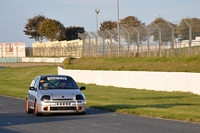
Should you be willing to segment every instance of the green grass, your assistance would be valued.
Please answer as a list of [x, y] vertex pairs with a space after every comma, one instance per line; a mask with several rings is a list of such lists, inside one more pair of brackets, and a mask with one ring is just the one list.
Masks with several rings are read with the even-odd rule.
[[[88, 107], [108, 110], [127, 114], [134, 114], [138, 115], [156, 117], [181, 120], [192, 122], [200, 122], [200, 102], [199, 104], [200, 97], [199, 95], [195, 95], [191, 93], [177, 92], [168, 92], [145, 90], [119, 88], [110, 86], [105, 87], [92, 84], [88, 84], [90, 85], [86, 85], [88, 89], [83, 93], [86, 95], [87, 99], [87, 103]], [[83, 84], [78, 84], [81, 85], [85, 85]]]
[[[163, 118], [180, 120], [185, 121], [192, 122], [196, 122], [200, 123], [200, 96], [191, 93], [181, 92], [168, 92], [145, 90], [140, 90], [132, 88], [121, 88], [110, 86], [99, 86], [92, 84], [85, 84], [79, 83], [79, 86], [85, 85], [88, 88], [83, 92], [87, 98], [87, 107], [102, 109], [123, 113], [127, 114], [131, 114]], [[128, 58], [124, 57], [108, 58], [89, 58], [73, 59], [67, 67], [71, 69], [75, 69], [110, 70], [128, 70], [132, 68], [131, 70], [159, 71], [181, 71], [194, 72], [200, 72], [200, 56], [193, 56], [195, 57], [171, 58]], [[36, 76], [42, 74], [53, 74], [57, 73], [57, 66], [31, 66], [33, 67], [10, 68], [6, 68], [0, 69], [0, 94], [7, 95], [11, 96], [25, 99], [30, 84], [32, 79]], [[181, 68], [177, 67], [177, 63], [180, 66], [181, 63], [186, 63], [188, 68]], [[149, 66], [150, 63], [153, 66]]]
[[25, 98], [27, 94], [30, 84], [34, 77], [41, 74], [57, 74], [57, 66], [30, 66], [32, 67], [27, 67], [7, 68], [0, 69], [0, 94], [2, 94], [17, 97], [21, 98]]
[[85, 58], [72, 59], [69, 65], [64, 65], [64, 68], [69, 69], [91, 70], [117, 70], [121, 71], [125, 70], [136, 71], [157, 71], [176, 72], [200, 72], [200, 55], [196, 55], [198, 56], [193, 56], [187, 57], [189, 56], [175, 57], [168, 58], [164, 57], [142, 58], [142, 57], [137, 58], [133, 57], [111, 57], [113, 58], [105, 57], [89, 58], [85, 57]]

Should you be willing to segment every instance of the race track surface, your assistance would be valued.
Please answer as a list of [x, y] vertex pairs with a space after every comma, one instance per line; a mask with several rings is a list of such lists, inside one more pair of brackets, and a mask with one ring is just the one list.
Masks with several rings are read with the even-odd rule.
[[131, 115], [122, 114], [100, 110], [92, 109], [88, 108], [85, 115], [63, 114], [46, 115], [37, 117], [33, 114], [27, 114], [25, 111], [25, 99], [19, 99], [11, 97], [0, 95], [0, 133], [78, 133], [137, 133], [200, 133], [200, 124], [169, 120], [153, 118], [143, 117]]

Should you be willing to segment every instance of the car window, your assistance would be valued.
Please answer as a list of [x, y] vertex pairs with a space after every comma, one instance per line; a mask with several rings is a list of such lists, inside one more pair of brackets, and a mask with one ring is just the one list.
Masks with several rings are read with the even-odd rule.
[[34, 88], [37, 88], [38, 87], [38, 83], [39, 77], [38, 77], [35, 79]]
[[33, 80], [32, 81], [30, 85], [30, 87], [33, 87], [35, 83], [35, 79]]
[[30, 87], [35, 87], [36, 82], [38, 78], [37, 76], [34, 80], [32, 80]]
[[39, 82], [39, 88], [42, 89], [78, 89], [78, 87], [76, 83], [71, 77], [57, 76], [48, 76], [50, 77], [46, 76], [48, 77], [42, 77]]

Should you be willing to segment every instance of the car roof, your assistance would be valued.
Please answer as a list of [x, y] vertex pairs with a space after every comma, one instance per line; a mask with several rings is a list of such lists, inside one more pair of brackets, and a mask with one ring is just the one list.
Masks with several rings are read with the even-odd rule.
[[46, 74], [44, 75], [39, 75], [39, 77], [60, 77], [58, 76], [65, 77], [72, 77], [68, 75], [55, 74]]

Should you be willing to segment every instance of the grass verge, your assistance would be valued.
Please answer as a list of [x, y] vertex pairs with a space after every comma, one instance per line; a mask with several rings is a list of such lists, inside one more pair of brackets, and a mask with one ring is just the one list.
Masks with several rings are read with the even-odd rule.
[[138, 58], [132, 57], [113, 57], [111, 58], [107, 57], [103, 57], [89, 58], [85, 57], [83, 58], [71, 59], [70, 64], [62, 64], [64, 65], [63, 67], [67, 69], [91, 70], [115, 70], [122, 71], [126, 70], [131, 71], [152, 71], [179, 72], [200, 72], [200, 55], [195, 55], [197, 56], [193, 56], [187, 57], [189, 56], [173, 57], [168, 58], [164, 57], [158, 57], [148, 58], [136, 57]]

